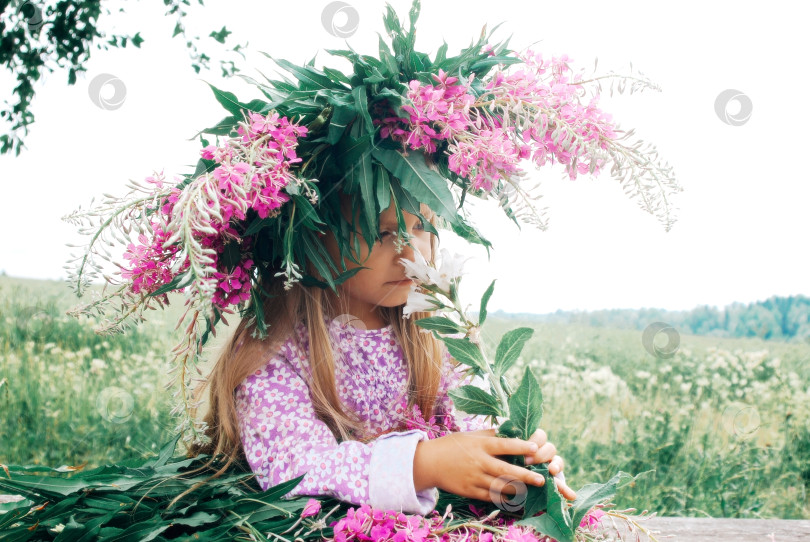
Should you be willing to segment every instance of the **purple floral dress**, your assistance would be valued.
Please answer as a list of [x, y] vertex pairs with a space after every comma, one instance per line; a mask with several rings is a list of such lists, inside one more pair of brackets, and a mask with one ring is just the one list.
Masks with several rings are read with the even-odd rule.
[[484, 416], [470, 416], [456, 411], [446, 390], [468, 383], [482, 386], [484, 381], [465, 379], [463, 366], [455, 366], [447, 353], [444, 357], [444, 369], [434, 415], [428, 422], [423, 422], [418, 412], [407, 412], [407, 394], [408, 372], [402, 349], [390, 325], [377, 330], [361, 330], [335, 320], [327, 321], [335, 358], [337, 392], [344, 404], [356, 412], [364, 424], [364, 434], [339, 443], [328, 427], [315, 414], [307, 383], [310, 374], [308, 351], [308, 330], [302, 322], [296, 328], [295, 333], [263, 367], [247, 377], [235, 390], [236, 407], [245, 455], [263, 490], [306, 473], [302, 481], [288, 496], [303, 495], [329, 496], [357, 505], [368, 504], [374, 507], [411, 513], [428, 514], [435, 506], [438, 496], [436, 487], [416, 492], [413, 479], [413, 460], [417, 442], [453, 431], [469, 431], [491, 427]]

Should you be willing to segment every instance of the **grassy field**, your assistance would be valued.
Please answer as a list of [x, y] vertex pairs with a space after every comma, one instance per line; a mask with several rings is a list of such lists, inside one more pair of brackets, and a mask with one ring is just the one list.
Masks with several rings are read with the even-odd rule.
[[[566, 476], [573, 487], [607, 479], [618, 470], [643, 475], [617, 495], [617, 506], [651, 510], [663, 515], [798, 518], [810, 518], [810, 345], [775, 343], [744, 339], [722, 339], [684, 335], [672, 357], [651, 355], [642, 344], [642, 332], [566, 325], [534, 324], [536, 330], [512, 376], [516, 378], [527, 362], [541, 379], [545, 400], [543, 425], [567, 462]], [[176, 314], [156, 312], [148, 323], [119, 336], [97, 336], [90, 320], [80, 321], [63, 314], [76, 301], [64, 284], [0, 277], [0, 464], [97, 465], [151, 455], [175, 430], [168, 413], [170, 393], [164, 390]], [[493, 348], [502, 333], [522, 322], [492, 319], [485, 327], [483, 336]]]

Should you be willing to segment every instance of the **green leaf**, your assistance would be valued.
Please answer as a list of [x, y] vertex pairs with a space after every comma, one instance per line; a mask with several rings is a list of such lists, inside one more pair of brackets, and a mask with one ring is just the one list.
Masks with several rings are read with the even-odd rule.
[[173, 456], [177, 443], [181, 436], [180, 432], [161, 447], [157, 456], [144, 462], [142, 466], [145, 467], [157, 467], [165, 465]]
[[465, 333], [465, 329], [447, 317], [437, 316], [439, 317], [427, 317], [415, 320], [415, 324], [425, 329], [433, 330], [441, 334]]
[[534, 485], [528, 485], [527, 490], [526, 499], [524, 505], [523, 517], [531, 517], [538, 513], [547, 509], [548, 498], [545, 484], [542, 488]]
[[468, 338], [458, 339], [446, 337], [441, 337], [445, 343], [451, 356], [458, 361], [462, 363], [482, 370], [486, 362], [478, 345], [471, 342]]
[[481, 300], [479, 314], [478, 323], [479, 327], [482, 326], [486, 319], [487, 315], [487, 306], [490, 298], [494, 290], [495, 278], [485, 292]]
[[193, 282], [193, 274], [189, 271], [176, 276], [168, 283], [162, 286], [148, 295], [152, 296], [152, 297], [164, 294], [175, 290], [184, 288]]
[[459, 220], [451, 193], [444, 178], [427, 166], [422, 153], [413, 152], [406, 156], [396, 150], [377, 148], [372, 151], [372, 155], [395, 177], [399, 179], [403, 189], [411, 193], [417, 200], [426, 204], [434, 211], [452, 224], [457, 224]]
[[371, 149], [373, 137], [373, 133], [368, 133], [358, 138], [354, 138], [349, 135], [340, 140], [336, 146], [335, 153], [340, 163], [343, 170], [347, 170], [358, 161], [359, 161], [364, 154], [368, 154]]
[[521, 431], [515, 425], [511, 420], [507, 420], [498, 427], [497, 436], [501, 437], [510, 438], [521, 438]]
[[356, 118], [357, 114], [354, 103], [346, 99], [332, 101], [334, 108], [329, 122], [328, 131], [326, 142], [333, 145], [338, 142], [345, 133], [348, 125]]
[[230, 92], [221, 90], [211, 84], [206, 82], [212, 90], [217, 100], [223, 107], [235, 117], [241, 120], [242, 116], [241, 111], [243, 107], [234, 94]]
[[211, 32], [209, 36], [218, 42], [224, 44], [227, 38], [232, 32], [228, 31], [224, 25], [221, 30], [217, 32]]
[[[211, 127], [204, 129], [193, 136], [192, 139], [204, 133], [213, 135], [228, 136], [237, 124], [237, 117], [232, 115], [224, 118], [215, 125]], [[240, 121], [241, 117], [239, 117]]]
[[361, 85], [356, 87], [351, 91], [354, 98], [354, 105], [357, 112], [365, 121], [364, 125], [369, 133], [373, 133], [375, 131], [372, 119], [368, 109], [367, 89], [365, 85]]
[[585, 516], [593, 507], [601, 502], [611, 499], [615, 496], [618, 484], [623, 477], [630, 476], [624, 472], [620, 472], [615, 475], [607, 482], [603, 484], [588, 484], [577, 491], [577, 499], [573, 502], [572, 513], [572, 525], [579, 525], [582, 520]]
[[524, 515], [522, 520], [516, 524], [532, 526], [542, 534], [555, 538], [558, 542], [575, 542], [575, 530], [578, 523], [573, 523], [567, 502], [562, 496], [557, 488], [553, 478], [548, 471], [547, 465], [539, 466], [532, 466], [532, 471], [541, 474], [546, 479], [543, 488], [535, 488], [545, 493], [546, 504], [545, 508], [546, 513], [540, 516], [533, 516], [540, 511], [533, 502], [532, 507], [524, 506]]
[[325, 67], [323, 69], [325, 75], [329, 77], [333, 82], [338, 83], [343, 83], [347, 85], [351, 84], [350, 79], [340, 71]]
[[274, 224], [278, 222], [277, 217], [267, 217], [263, 219], [257, 216], [249, 225], [245, 232], [244, 236], [250, 236], [261, 231], [263, 229], [271, 227]]
[[531, 328], [521, 327], [509, 331], [502, 337], [497, 348], [495, 356], [494, 371], [497, 376], [503, 376], [519, 357], [525, 344], [535, 331]]
[[466, 385], [457, 389], [449, 390], [448, 392], [457, 408], [462, 411], [474, 415], [499, 416], [503, 414], [497, 403], [497, 399], [489, 393], [473, 385]]
[[335, 84], [332, 80], [323, 73], [311, 67], [300, 67], [284, 59], [274, 59], [277, 63], [286, 69], [296, 77], [301, 83], [302, 88], [307, 89], [331, 89], [340, 88], [340, 86]]
[[294, 201], [297, 208], [296, 217], [296, 227], [305, 227], [309, 229], [320, 231], [317, 225], [326, 225], [320, 218], [316, 209], [310, 202], [308, 198], [302, 195], [292, 195], [291, 197]]
[[527, 366], [518, 389], [509, 398], [510, 420], [519, 431], [521, 439], [528, 440], [538, 427], [543, 414], [543, 400], [539, 384], [529, 368]]
[[378, 214], [376, 206], [376, 197], [374, 189], [374, 177], [372, 165], [372, 159], [370, 154], [364, 153], [360, 161], [357, 163], [352, 171], [360, 187], [360, 191], [363, 204], [363, 215], [365, 219], [365, 226], [368, 230], [368, 236], [376, 236], [376, 231], [378, 220]]
[[492, 243], [485, 238], [470, 224], [462, 217], [460, 216], [458, 221], [455, 223], [451, 223], [451, 227], [455, 234], [456, 234], [468, 241], [472, 243], [480, 244], [487, 248], [488, 255]]
[[117, 535], [106, 539], [110, 542], [134, 540], [145, 541], [153, 540], [160, 534], [169, 528], [170, 524], [165, 522], [159, 515], [148, 520], [140, 522], [126, 529]]
[[375, 164], [375, 176], [376, 196], [378, 205], [381, 213], [391, 205], [391, 185], [389, 179], [389, 172], [383, 167], [381, 165]]
[[542, 515], [527, 518], [515, 523], [518, 525], [524, 525], [532, 527], [541, 534], [552, 538], [559, 542], [575, 542], [574, 536], [570, 528], [567, 528], [563, 523], [562, 527], [559, 522], [547, 513]]

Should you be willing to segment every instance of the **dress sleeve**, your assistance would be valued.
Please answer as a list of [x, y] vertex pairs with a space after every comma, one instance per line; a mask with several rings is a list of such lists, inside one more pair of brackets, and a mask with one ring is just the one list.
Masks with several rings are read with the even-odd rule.
[[438, 392], [438, 398], [434, 410], [440, 424], [452, 432], [465, 431], [473, 431], [494, 428], [487, 416], [479, 415], [471, 415], [457, 410], [447, 391], [466, 385], [472, 385], [488, 391], [487, 383], [481, 377], [465, 375], [467, 367], [454, 361], [445, 349], [444, 356], [444, 369]]
[[413, 457], [417, 443], [427, 438], [427, 432], [416, 430], [387, 433], [370, 442], [346, 441], [339, 443], [327, 425], [316, 416], [307, 384], [301, 373], [300, 353], [287, 341], [265, 366], [247, 377], [234, 391], [241, 439], [246, 458], [262, 490], [303, 475], [303, 479], [286, 497], [302, 495], [327, 496], [357, 505], [363, 504], [410, 513], [426, 514], [435, 507], [439, 492], [433, 488], [416, 493], [413, 478]]

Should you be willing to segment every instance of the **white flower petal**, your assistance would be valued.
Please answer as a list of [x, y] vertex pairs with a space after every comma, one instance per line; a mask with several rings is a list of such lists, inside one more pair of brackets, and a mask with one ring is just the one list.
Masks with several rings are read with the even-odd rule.
[[412, 313], [433, 310], [438, 306], [432, 300], [431, 302], [432, 297], [417, 291], [416, 285], [412, 286], [403, 310], [403, 316], [408, 318]]

